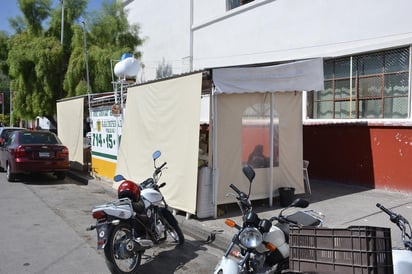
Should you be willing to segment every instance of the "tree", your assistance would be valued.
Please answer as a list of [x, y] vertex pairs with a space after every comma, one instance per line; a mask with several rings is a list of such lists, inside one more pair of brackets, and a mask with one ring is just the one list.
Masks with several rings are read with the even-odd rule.
[[13, 80], [12, 83], [12, 90], [14, 91], [13, 102], [15, 114], [19, 117], [25, 119], [32, 119], [37, 116], [44, 116], [53, 120], [52, 116], [55, 114], [57, 93], [59, 89], [59, 81], [57, 81], [62, 61], [62, 46], [54, 37], [40, 37], [32, 36], [30, 33], [25, 32], [12, 37], [9, 43], [10, 52], [8, 56], [9, 64], [9, 74]]
[[[115, 1], [104, 3], [101, 11], [91, 16], [86, 21], [87, 30], [83, 30], [80, 17], [86, 15], [84, 10], [87, 5], [87, 0], [75, 0], [65, 1], [64, 26], [64, 43], [61, 45], [61, 5], [54, 9], [51, 8], [51, 0], [17, 0], [23, 15], [9, 20], [16, 33], [10, 37], [4, 39], [0, 33], [0, 47], [5, 40], [8, 52], [5, 56], [0, 49], [0, 67], [4, 71], [9, 75], [12, 81], [14, 116], [24, 119], [33, 119], [37, 116], [46, 116], [53, 123], [56, 110], [56, 100], [66, 96], [73, 96], [87, 93], [85, 62], [85, 49], [82, 36], [87, 32], [87, 48], [89, 53], [90, 83], [93, 91], [104, 92], [112, 90], [111, 60], [118, 59], [124, 52], [133, 52], [137, 58], [141, 55], [134, 49], [143, 42], [138, 35], [139, 29], [137, 25], [129, 26], [123, 7]], [[1, 64], [2, 58], [6, 58], [7, 62]]]
[[44, 21], [50, 16], [51, 8], [51, 0], [19, 0], [18, 5], [23, 14], [23, 20], [20, 20], [26, 25], [25, 29], [11, 37], [8, 41], [8, 54], [7, 63], [9, 67], [9, 74], [12, 80], [11, 86], [13, 93], [14, 114], [18, 117], [24, 119], [33, 119], [37, 116], [44, 116], [49, 118], [53, 122], [53, 117], [56, 111], [56, 100], [57, 96], [56, 91], [59, 90], [59, 82], [55, 80], [61, 75], [62, 55], [62, 46], [55, 37], [46, 37], [43, 28]]
[[51, 10], [51, 0], [18, 0], [18, 5], [24, 16], [24, 20], [27, 25], [27, 31], [34, 35], [41, 35], [43, 30], [42, 24], [45, 19], [49, 17]]
[[0, 31], [0, 73], [6, 75], [8, 75], [8, 67], [7, 62], [8, 52], [7, 45], [8, 37], [5, 31]]
[[140, 57], [140, 53], [134, 50], [137, 46], [141, 45], [142, 41], [139, 37], [139, 29], [138, 25], [134, 25], [130, 26], [127, 21], [126, 13], [123, 9], [122, 5], [116, 2], [110, 3], [104, 2], [101, 11], [96, 13], [90, 17], [84, 25], [85, 29], [77, 25], [73, 26], [74, 33], [71, 46], [72, 50], [64, 83], [64, 88], [67, 92], [68, 96], [82, 95], [87, 93], [87, 82], [85, 68], [85, 51], [83, 35], [86, 30], [86, 39], [87, 43], [86, 48], [88, 52], [88, 62], [91, 90], [94, 93], [113, 91], [112, 82], [112, 75], [111, 60], [118, 60], [123, 53], [128, 52], [133, 53], [136, 58]]

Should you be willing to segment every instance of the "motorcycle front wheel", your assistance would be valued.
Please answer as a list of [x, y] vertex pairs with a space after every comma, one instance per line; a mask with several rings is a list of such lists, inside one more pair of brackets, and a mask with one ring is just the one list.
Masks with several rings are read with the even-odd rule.
[[174, 241], [181, 245], [184, 243], [184, 236], [180, 228], [176, 219], [173, 215], [169, 210], [163, 208], [163, 209], [160, 210], [160, 214], [163, 216], [167, 223], [166, 222], [167, 230], [168, 234], [172, 237]]
[[129, 274], [133, 274], [137, 273], [141, 261], [142, 253], [141, 251], [138, 251], [134, 248], [135, 244], [131, 237], [131, 225], [126, 223], [121, 223], [118, 225], [114, 226], [110, 234], [108, 242], [104, 248], [104, 251], [106, 259], [106, 263], [109, 269], [112, 273]]

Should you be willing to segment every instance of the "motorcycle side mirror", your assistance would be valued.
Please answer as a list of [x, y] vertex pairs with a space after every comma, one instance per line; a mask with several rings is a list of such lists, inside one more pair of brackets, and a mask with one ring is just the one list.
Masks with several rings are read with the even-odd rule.
[[161, 156], [161, 152], [158, 150], [154, 152], [152, 156], [153, 160], [156, 160], [157, 159]]
[[125, 180], [126, 180], [123, 175], [117, 174], [119, 175], [115, 175], [114, 177], [114, 181], [116, 182], [119, 182]]
[[255, 176], [255, 172], [252, 167], [248, 166], [250, 165], [245, 165], [242, 170], [244, 174], [248, 179], [251, 184]]
[[304, 199], [296, 198], [298, 199], [295, 199], [289, 207], [295, 207], [304, 208], [308, 207], [309, 203], [310, 202]]

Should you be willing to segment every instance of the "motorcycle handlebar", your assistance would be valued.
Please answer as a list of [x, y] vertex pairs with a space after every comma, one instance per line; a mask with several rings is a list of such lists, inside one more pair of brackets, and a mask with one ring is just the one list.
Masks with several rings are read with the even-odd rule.
[[231, 184], [230, 183], [230, 188], [231, 188], [240, 196], [241, 196], [241, 192], [235, 185]]
[[401, 229], [401, 230], [405, 230], [404, 229], [405, 224], [409, 224], [408, 220], [406, 219], [401, 215], [393, 212], [389, 209], [388, 209], [379, 203], [377, 203], [376, 206], [390, 216], [390, 221], [398, 225]]
[[168, 162], [164, 162], [158, 169], [162, 169], [167, 163]]
[[379, 203], [377, 203], [376, 206], [390, 216], [396, 215], [394, 214], [396, 213], [394, 213], [390, 210], [385, 207]]
[[156, 173], [156, 175], [160, 173], [162, 169], [167, 163], [168, 162], [164, 162], [160, 167], [156, 168], [155, 175]]

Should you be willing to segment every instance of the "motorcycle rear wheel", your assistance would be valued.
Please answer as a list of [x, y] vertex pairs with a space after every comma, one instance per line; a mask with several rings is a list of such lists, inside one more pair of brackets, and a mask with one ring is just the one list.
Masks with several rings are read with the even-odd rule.
[[121, 223], [118, 225], [114, 226], [110, 234], [108, 242], [105, 247], [104, 251], [106, 259], [106, 263], [109, 269], [112, 273], [129, 274], [136, 274], [140, 265], [142, 254], [143, 253], [135, 250], [128, 250], [128, 247], [133, 243], [131, 237], [131, 225], [126, 223]]

